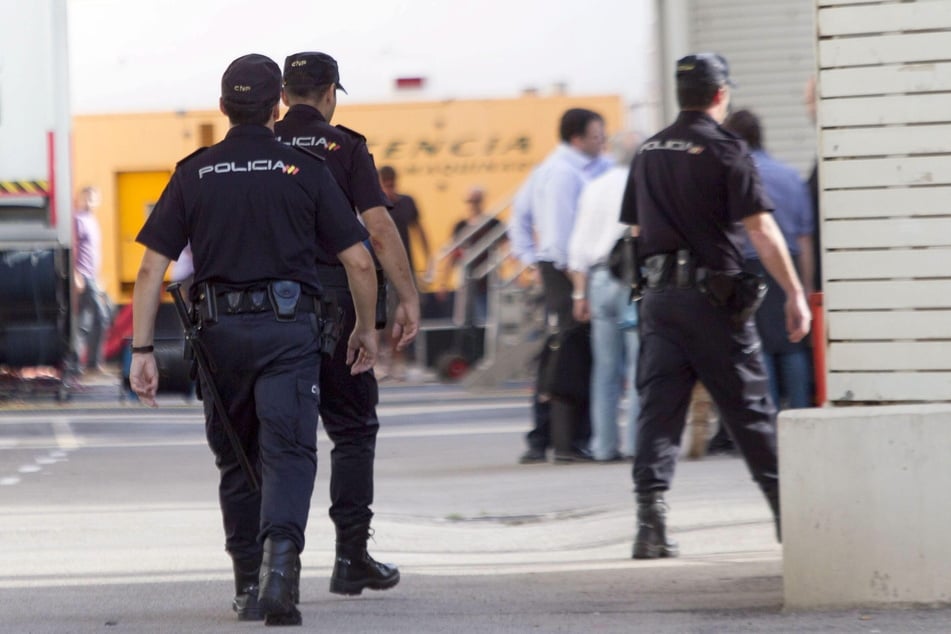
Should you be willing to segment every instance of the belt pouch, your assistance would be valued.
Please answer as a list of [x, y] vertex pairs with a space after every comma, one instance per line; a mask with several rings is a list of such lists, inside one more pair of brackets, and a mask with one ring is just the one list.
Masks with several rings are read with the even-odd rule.
[[666, 254], [661, 254], [647, 257], [645, 261], [645, 275], [648, 288], [658, 288], [663, 286], [669, 278], [670, 269], [673, 264], [673, 258]]
[[286, 280], [272, 281], [268, 286], [268, 293], [275, 316], [278, 321], [291, 321], [295, 320], [297, 306], [301, 295], [301, 288], [298, 282]]
[[689, 288], [693, 285], [695, 277], [694, 262], [692, 255], [688, 249], [679, 249], [676, 253], [675, 283], [678, 288]]
[[217, 323], [218, 319], [218, 313], [214, 286], [207, 282], [203, 282], [199, 285], [198, 306], [198, 312], [201, 325], [211, 325]]

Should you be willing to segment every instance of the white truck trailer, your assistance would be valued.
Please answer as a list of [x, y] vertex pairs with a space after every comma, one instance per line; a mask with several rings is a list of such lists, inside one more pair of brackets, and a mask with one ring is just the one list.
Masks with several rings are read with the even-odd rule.
[[72, 230], [70, 148], [70, 121], [66, 0], [0, 0], [0, 14], [8, 17], [0, 21], [0, 368], [7, 370], [41, 366], [57, 367], [64, 382], [70, 366], [72, 331], [70, 284]]

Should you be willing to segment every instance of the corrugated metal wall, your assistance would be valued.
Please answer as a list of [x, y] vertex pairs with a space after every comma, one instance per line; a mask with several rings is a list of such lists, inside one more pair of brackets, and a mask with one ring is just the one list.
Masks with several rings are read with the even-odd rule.
[[731, 66], [731, 73], [738, 84], [733, 96], [733, 108], [748, 108], [757, 113], [763, 122], [766, 149], [777, 158], [795, 166], [804, 177], [808, 176], [816, 157], [816, 141], [815, 126], [805, 109], [803, 97], [805, 84], [815, 71], [815, 0], [689, 0], [689, 19], [688, 38], [691, 51], [714, 51], [726, 56]]

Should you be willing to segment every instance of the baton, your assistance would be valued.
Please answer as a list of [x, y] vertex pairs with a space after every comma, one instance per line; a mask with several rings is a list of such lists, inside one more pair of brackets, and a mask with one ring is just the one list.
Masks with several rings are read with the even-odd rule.
[[197, 324], [193, 323], [188, 314], [188, 309], [181, 292], [180, 284], [175, 282], [167, 285], [167, 291], [172, 295], [177, 312], [183, 327], [186, 345], [190, 345], [198, 367], [199, 376], [204, 379], [204, 384], [210, 394], [214, 408], [221, 419], [223, 426], [242, 469], [253, 491], [259, 491], [260, 487], [251, 465], [236, 433], [212, 378], [206, 351], [198, 336], [200, 328]]

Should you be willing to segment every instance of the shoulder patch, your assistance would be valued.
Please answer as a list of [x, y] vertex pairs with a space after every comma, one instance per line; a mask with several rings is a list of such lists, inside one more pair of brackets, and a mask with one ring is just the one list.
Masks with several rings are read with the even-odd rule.
[[349, 135], [358, 139], [363, 142], [366, 142], [366, 137], [363, 135], [357, 132], [342, 125], [337, 124], [335, 127], [340, 130]]
[[199, 148], [190, 154], [185, 157], [181, 159], [176, 163], [176, 167], [180, 166], [187, 161], [203, 152], [208, 149], [208, 146], [204, 146]]
[[302, 147], [298, 145], [289, 145], [288, 147], [292, 148], [297, 151], [305, 154], [322, 162], [325, 161], [325, 157], [318, 154], [312, 151], [306, 147]]

